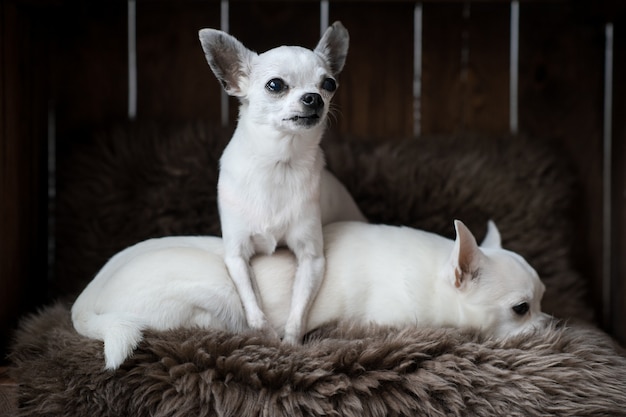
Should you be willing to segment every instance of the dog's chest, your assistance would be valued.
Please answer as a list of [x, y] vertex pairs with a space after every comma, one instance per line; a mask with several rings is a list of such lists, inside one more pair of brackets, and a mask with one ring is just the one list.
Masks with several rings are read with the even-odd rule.
[[319, 204], [321, 167], [291, 162], [274, 162], [258, 166], [254, 163], [239, 166], [234, 169], [222, 166], [218, 186], [218, 198], [220, 206], [221, 215], [231, 215], [236, 216], [243, 222], [248, 223], [251, 233], [281, 235], [284, 229], [303, 216], [309, 216], [314, 213], [319, 213]]

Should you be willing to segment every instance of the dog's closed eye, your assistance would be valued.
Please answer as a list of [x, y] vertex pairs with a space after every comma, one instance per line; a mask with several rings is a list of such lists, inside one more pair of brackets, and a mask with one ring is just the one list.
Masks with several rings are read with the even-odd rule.
[[522, 316], [526, 314], [529, 310], [529, 305], [527, 302], [523, 302], [521, 303], [516, 305], [512, 307], [513, 310], [517, 315]]

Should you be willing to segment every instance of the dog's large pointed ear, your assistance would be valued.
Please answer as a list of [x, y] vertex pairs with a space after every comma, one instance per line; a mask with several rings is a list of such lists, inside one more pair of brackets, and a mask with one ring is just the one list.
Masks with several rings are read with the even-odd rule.
[[453, 272], [453, 283], [456, 288], [463, 289], [474, 279], [478, 277], [481, 259], [483, 255], [473, 235], [467, 227], [460, 220], [455, 220], [454, 224], [456, 232], [456, 236], [450, 260]]
[[340, 21], [336, 21], [326, 30], [319, 42], [314, 51], [318, 54], [326, 61], [330, 68], [332, 75], [337, 76], [343, 69], [347, 56], [349, 45], [349, 35], [347, 30]]
[[224, 32], [213, 29], [201, 29], [199, 32], [199, 38], [208, 63], [211, 69], [226, 91], [230, 95], [240, 97], [245, 95], [245, 88], [250, 70], [252, 58], [257, 54], [248, 49], [234, 37]]
[[487, 227], [487, 232], [481, 244], [481, 248], [487, 248], [500, 249], [502, 248], [501, 243], [501, 236], [495, 222], [489, 219]]

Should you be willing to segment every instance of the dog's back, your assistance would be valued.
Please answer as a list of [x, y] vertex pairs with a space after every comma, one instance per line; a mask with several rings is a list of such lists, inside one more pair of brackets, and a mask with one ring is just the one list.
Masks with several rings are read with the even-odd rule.
[[164, 330], [179, 327], [221, 328], [241, 332], [245, 327], [243, 308], [223, 262], [223, 247], [221, 239], [213, 237], [167, 237], [143, 241], [119, 253], [108, 262], [79, 296], [72, 307], [72, 321], [77, 332], [85, 336], [103, 341], [107, 368], [116, 369], [141, 341], [143, 329]]

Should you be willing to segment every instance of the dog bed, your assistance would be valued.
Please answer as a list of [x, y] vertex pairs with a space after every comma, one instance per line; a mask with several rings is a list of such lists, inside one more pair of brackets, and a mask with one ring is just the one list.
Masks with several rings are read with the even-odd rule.
[[69, 312], [71, 302], [108, 258], [128, 245], [156, 235], [219, 234], [216, 193], [218, 158], [231, 133], [201, 123], [172, 127], [148, 124], [121, 126], [98, 135], [62, 161], [58, 189], [56, 295], [59, 301], [22, 321], [11, 350], [12, 376], [19, 383], [17, 416], [362, 416], [623, 415], [626, 411], [626, 355], [608, 336], [588, 323], [593, 315], [585, 297], [586, 282], [574, 266], [573, 227], [578, 196], [573, 174], [555, 149], [522, 137], [485, 138], [478, 136], [435, 137], [388, 140], [384, 143], [361, 139], [328, 136], [324, 143], [329, 168], [345, 183], [371, 222], [408, 225], [454, 237], [453, 218], [462, 219], [479, 239], [484, 235], [488, 218], [496, 221], [506, 247], [522, 254], [537, 269], [547, 287], [542, 309], [558, 317], [547, 329], [505, 341], [487, 339], [469, 330], [359, 326], [344, 322], [332, 323], [309, 334], [303, 346], [285, 346], [256, 333], [234, 334], [206, 329], [182, 329], [160, 332], [148, 331], [138, 349], [116, 372], [103, 371], [102, 343], [79, 336], [72, 328]]

